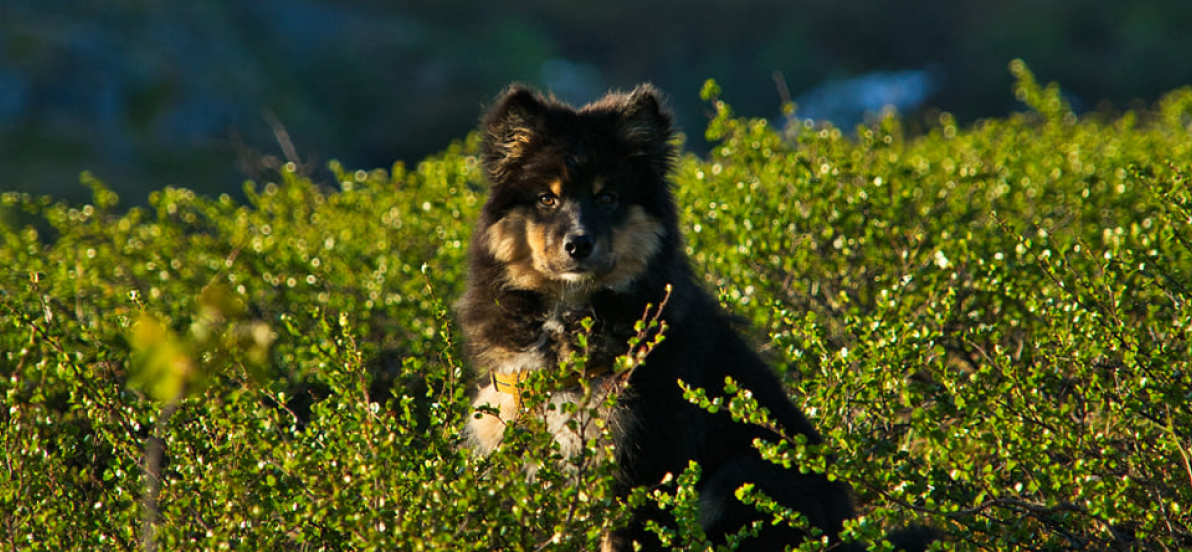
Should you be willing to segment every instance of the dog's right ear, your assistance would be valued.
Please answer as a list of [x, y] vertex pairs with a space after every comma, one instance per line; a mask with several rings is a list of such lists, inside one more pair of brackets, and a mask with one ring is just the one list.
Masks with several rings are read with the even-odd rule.
[[531, 89], [523, 85], [513, 85], [489, 112], [484, 121], [485, 134], [482, 146], [483, 161], [490, 180], [494, 184], [500, 182], [504, 177], [527, 153], [540, 138], [542, 129], [542, 118], [547, 108], [542, 97]]

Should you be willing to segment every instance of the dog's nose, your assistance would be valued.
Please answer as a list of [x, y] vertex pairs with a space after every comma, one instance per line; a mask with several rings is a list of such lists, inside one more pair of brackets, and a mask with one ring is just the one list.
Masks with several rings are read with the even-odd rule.
[[564, 245], [565, 250], [571, 258], [578, 260], [586, 259], [592, 252], [594, 247], [594, 243], [590, 235], [586, 234], [573, 234], [566, 237]]

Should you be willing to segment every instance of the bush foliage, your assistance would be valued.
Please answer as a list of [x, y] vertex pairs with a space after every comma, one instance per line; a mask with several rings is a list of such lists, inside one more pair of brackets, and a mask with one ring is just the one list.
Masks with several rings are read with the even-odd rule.
[[[236, 549], [241, 550], [575, 550], [595, 548], [601, 534], [623, 520], [628, 503], [656, 500], [681, 519], [671, 536], [676, 549], [705, 550], [691, 492], [699, 466], [625, 499], [613, 497], [602, 442], [589, 442], [588, 455], [563, 463], [542, 429], [527, 419], [511, 425], [500, 452], [478, 459], [460, 444], [473, 373], [459, 358], [449, 303], [462, 292], [471, 223], [485, 197], [472, 137], [413, 167], [353, 172], [333, 163], [339, 186], [321, 187], [289, 168], [274, 183], [247, 185], [247, 204], [170, 187], [152, 194], [149, 207], [120, 210], [115, 194], [89, 176], [94, 201], [82, 206], [12, 192], [3, 196], [0, 289], [0, 448], [0, 547], [16, 550]], [[850, 533], [879, 547], [885, 529], [923, 523], [941, 531], [941, 550], [1186, 549], [1192, 546], [1192, 305], [1192, 89], [1172, 92], [1151, 109], [1112, 118], [1074, 115], [1055, 86], [1039, 86], [1022, 63], [1013, 63], [1017, 96], [1031, 111], [961, 129], [947, 113], [924, 136], [908, 137], [893, 114], [855, 132], [801, 123], [786, 129], [733, 116], [710, 82], [703, 94], [716, 113], [706, 133], [716, 146], [707, 158], [683, 156], [674, 179], [688, 250], [698, 270], [729, 309], [752, 322], [757, 342], [825, 435], [833, 460], [794, 441], [764, 450], [773, 460], [825, 471], [854, 485], [861, 512]], [[729, 405], [689, 389], [690, 399], [764, 424], [747, 393], [728, 381]]]

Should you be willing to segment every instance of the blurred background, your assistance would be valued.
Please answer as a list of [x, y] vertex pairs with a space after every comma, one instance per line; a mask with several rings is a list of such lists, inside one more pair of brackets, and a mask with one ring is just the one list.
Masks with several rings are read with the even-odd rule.
[[583, 103], [611, 90], [650, 80], [668, 92], [691, 150], [701, 151], [708, 108], [697, 96], [704, 79], [716, 78], [737, 113], [781, 121], [783, 100], [796, 101], [799, 115], [850, 127], [889, 104], [908, 117], [911, 127], [942, 109], [963, 123], [1016, 110], [1007, 63], [1022, 57], [1042, 82], [1058, 81], [1077, 110], [1117, 112], [1152, 102], [1166, 91], [1192, 83], [1192, 3], [1188, 0], [920, 0], [629, 0], [393, 1], [371, 0], [0, 0], [0, 191], [28, 191], [81, 201], [91, 193], [77, 182], [81, 171], [90, 170], [121, 194], [124, 205], [143, 203], [149, 191], [168, 185], [239, 196], [244, 179], [268, 179], [287, 160], [333, 185], [324, 167], [333, 158], [352, 168], [388, 167], [395, 161], [415, 162], [472, 130], [484, 107], [512, 80], [537, 85], [572, 103]]

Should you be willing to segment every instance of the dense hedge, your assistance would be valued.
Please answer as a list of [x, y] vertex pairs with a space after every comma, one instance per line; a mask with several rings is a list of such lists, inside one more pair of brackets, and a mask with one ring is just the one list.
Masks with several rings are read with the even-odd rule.
[[[1042, 87], [1016, 62], [1017, 94], [1033, 111], [960, 129], [946, 113], [926, 136], [906, 137], [894, 115], [854, 133], [808, 124], [777, 130], [765, 121], [734, 118], [711, 83], [703, 92], [716, 113], [707, 135], [717, 145], [707, 159], [684, 156], [674, 179], [690, 257], [729, 309], [754, 323], [755, 339], [826, 436], [836, 462], [822, 462], [824, 452], [791, 445], [767, 452], [852, 482], [864, 516], [851, 526], [857, 536], [873, 542], [887, 528], [913, 523], [936, 526], [954, 550], [1192, 548], [1192, 306], [1192, 89], [1173, 92], [1152, 109], [1111, 120], [1073, 116], [1056, 87]], [[25, 194], [3, 195], [0, 288], [0, 447], [0, 548], [26, 550], [221, 549], [264, 550], [590, 550], [603, 532], [623, 519], [625, 505], [611, 496], [601, 442], [572, 467], [561, 467], [539, 427], [518, 423], [501, 453], [481, 460], [459, 445], [472, 372], [459, 361], [449, 305], [461, 292], [469, 230], [484, 196], [472, 138], [410, 168], [351, 172], [332, 163], [339, 185], [329, 190], [287, 169], [274, 184], [248, 185], [247, 205], [169, 187], [152, 195], [149, 208], [120, 209], [115, 195], [91, 177], [92, 204], [69, 205]], [[663, 501], [691, 522], [693, 469], [630, 499]], [[684, 522], [674, 536], [677, 546], [703, 550], [698, 527]], [[729, 407], [758, 419], [744, 393]], [[526, 463], [538, 466], [535, 480], [524, 477]]]

